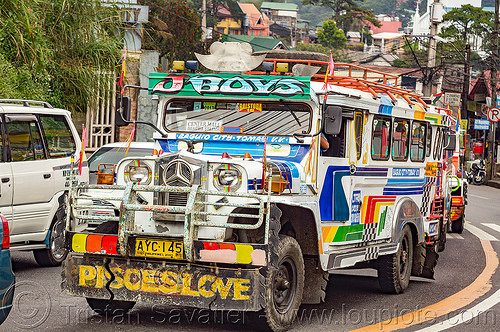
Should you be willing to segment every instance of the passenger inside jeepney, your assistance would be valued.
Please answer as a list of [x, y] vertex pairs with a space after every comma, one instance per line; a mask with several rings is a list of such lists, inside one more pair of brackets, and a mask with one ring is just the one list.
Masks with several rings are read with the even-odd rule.
[[338, 135], [330, 135], [321, 133], [320, 146], [322, 156], [344, 158], [345, 156], [345, 131], [346, 121], [344, 118], [343, 120], [340, 132]]

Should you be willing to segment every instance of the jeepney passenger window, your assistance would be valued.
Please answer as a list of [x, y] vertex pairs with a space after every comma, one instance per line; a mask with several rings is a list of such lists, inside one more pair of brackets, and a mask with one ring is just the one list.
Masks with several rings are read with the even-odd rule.
[[434, 149], [433, 156], [434, 160], [438, 160], [442, 157], [440, 155], [442, 154], [441, 149], [441, 143], [442, 139], [441, 134], [441, 130], [442, 129], [438, 128], [436, 130], [436, 135], [434, 143]]
[[426, 157], [428, 157], [431, 155], [432, 147], [432, 127], [428, 125], [428, 130], [426, 140]]
[[408, 156], [409, 120], [398, 119], [394, 121], [393, 143], [392, 158], [395, 161], [406, 161]]
[[373, 160], [388, 160], [390, 151], [391, 126], [391, 122], [390, 118], [380, 117], [374, 117], [373, 122], [373, 128], [372, 141], [371, 154]]
[[354, 116], [355, 136], [356, 152], [357, 159], [358, 161], [361, 157], [362, 144], [363, 126], [363, 122], [364, 116], [363, 112], [355, 112]]
[[420, 161], [418, 162], [424, 161], [425, 157], [425, 148], [426, 126], [424, 123], [414, 121], [412, 124], [412, 133], [411, 137], [410, 156], [411, 161]]

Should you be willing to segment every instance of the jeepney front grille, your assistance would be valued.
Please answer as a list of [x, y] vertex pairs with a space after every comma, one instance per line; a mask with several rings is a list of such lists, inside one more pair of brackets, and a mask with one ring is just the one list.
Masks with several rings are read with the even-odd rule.
[[[166, 165], [159, 167], [160, 173], [159, 178], [163, 185], [184, 187], [193, 185], [194, 179], [194, 175], [191, 166], [185, 161], [181, 159], [174, 159]], [[161, 193], [158, 193], [158, 205], [177, 206], [186, 206], [188, 197], [188, 193], [165, 192]], [[169, 219], [166, 213], [154, 213], [154, 219]]]

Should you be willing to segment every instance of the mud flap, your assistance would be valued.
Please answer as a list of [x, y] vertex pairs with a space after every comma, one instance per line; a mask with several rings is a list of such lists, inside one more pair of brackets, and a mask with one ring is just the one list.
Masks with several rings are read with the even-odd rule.
[[[113, 259], [109, 264], [109, 270], [106, 268], [103, 257], [88, 255], [84, 256], [71, 253], [66, 260], [63, 275], [62, 288], [68, 295], [110, 300], [110, 290], [113, 294], [113, 300], [144, 302], [168, 305], [176, 305], [217, 310], [225, 310], [258, 311], [262, 306], [258, 294], [263, 293], [260, 268], [242, 269], [219, 268], [182, 262], [167, 262]], [[113, 272], [114, 280], [107, 270]]]
[[414, 258], [412, 270], [412, 276], [416, 276], [430, 279], [434, 279], [434, 269], [437, 264], [438, 259], [439, 255], [436, 251], [434, 245], [428, 246], [423, 245], [425, 244], [420, 244], [415, 247]]

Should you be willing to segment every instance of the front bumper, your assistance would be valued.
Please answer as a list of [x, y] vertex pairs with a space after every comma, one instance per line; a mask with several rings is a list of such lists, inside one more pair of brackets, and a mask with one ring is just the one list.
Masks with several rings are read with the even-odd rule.
[[[62, 288], [68, 295], [102, 299], [110, 299], [111, 292], [116, 300], [146, 302], [159, 304], [185, 306], [215, 310], [227, 310], [258, 311], [263, 307], [264, 277], [261, 268], [226, 268], [209, 266], [184, 262], [169, 262], [153, 260], [140, 260], [69, 253], [64, 267]], [[106, 287], [111, 278], [108, 269], [113, 272], [115, 279]]]

